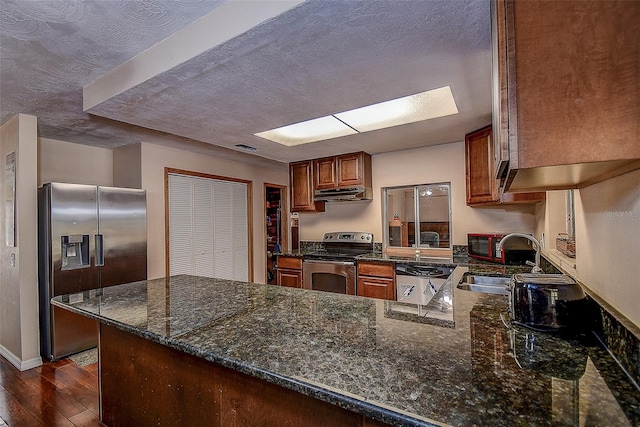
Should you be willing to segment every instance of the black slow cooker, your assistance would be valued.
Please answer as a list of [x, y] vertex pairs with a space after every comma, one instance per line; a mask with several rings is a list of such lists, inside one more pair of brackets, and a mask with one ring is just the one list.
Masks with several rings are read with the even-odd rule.
[[510, 314], [513, 322], [535, 330], [548, 331], [559, 331], [569, 329], [578, 329], [586, 324], [587, 306], [586, 296], [580, 285], [571, 277], [561, 274], [515, 274], [512, 278], [510, 285]]

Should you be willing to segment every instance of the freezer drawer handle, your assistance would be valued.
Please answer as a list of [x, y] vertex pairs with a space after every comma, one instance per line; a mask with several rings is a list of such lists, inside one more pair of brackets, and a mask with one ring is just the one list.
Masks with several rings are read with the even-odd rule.
[[104, 264], [104, 254], [103, 235], [99, 234], [95, 234], [95, 265], [98, 266], [103, 266]]

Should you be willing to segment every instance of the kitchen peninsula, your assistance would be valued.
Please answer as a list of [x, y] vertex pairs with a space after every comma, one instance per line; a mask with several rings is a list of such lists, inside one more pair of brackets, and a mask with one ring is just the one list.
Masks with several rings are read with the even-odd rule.
[[587, 418], [590, 424], [637, 425], [640, 420], [639, 392], [623, 380], [618, 367], [604, 349], [586, 339], [579, 342], [546, 335], [536, 335], [538, 353], [526, 354], [523, 340], [531, 339], [526, 331], [505, 328], [499, 316], [505, 313], [505, 297], [464, 291], [453, 286], [468, 268], [458, 267], [440, 291], [453, 295], [452, 322], [431, 324], [392, 316], [398, 302], [283, 287], [190, 276], [181, 276], [138, 282], [103, 289], [103, 293], [71, 302], [66, 297], [55, 297], [53, 304], [100, 321], [101, 417], [107, 426], [163, 424], [202, 425], [252, 425], [437, 425], [549, 425], [553, 423], [576, 425]]

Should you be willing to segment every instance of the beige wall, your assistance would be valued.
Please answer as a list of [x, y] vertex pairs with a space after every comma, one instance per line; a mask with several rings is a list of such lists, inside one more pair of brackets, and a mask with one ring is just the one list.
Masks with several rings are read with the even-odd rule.
[[[640, 275], [640, 169], [612, 179], [575, 191], [576, 255], [575, 260], [565, 258], [560, 260], [576, 265], [574, 269], [567, 270], [598, 295], [609, 303], [635, 324], [640, 326], [640, 293], [638, 289], [638, 279]], [[540, 211], [538, 223], [547, 230], [564, 221], [564, 198], [552, 196], [548, 200], [546, 209]], [[555, 248], [555, 235], [551, 235], [547, 248]]]
[[142, 189], [142, 144], [139, 143], [126, 146], [119, 147], [113, 150], [113, 185], [118, 187]]
[[109, 186], [113, 186], [113, 150], [88, 146], [50, 139], [38, 138], [38, 186], [50, 182], [58, 182]]
[[556, 190], [546, 192], [546, 203], [540, 203], [536, 205], [536, 212], [535, 231], [534, 235], [539, 239], [544, 248], [552, 250], [556, 248], [556, 242], [555, 240], [559, 233], [567, 233], [566, 210], [566, 190]]
[[215, 175], [252, 181], [252, 210], [253, 224], [249, 232], [253, 234], [254, 282], [265, 283], [266, 255], [265, 240], [264, 201], [264, 182], [283, 185], [288, 185], [288, 169], [284, 166], [280, 168], [267, 168], [165, 147], [148, 143], [142, 143], [142, 186], [147, 192], [148, 272], [149, 279], [165, 276], [165, 219], [164, 196], [164, 168], [169, 167]]
[[[0, 243], [0, 353], [19, 369], [24, 370], [41, 364], [39, 341], [38, 297], [37, 272], [37, 118], [29, 115], [19, 114], [7, 121], [0, 129], [0, 192], [1, 196], [0, 221], [1, 238]], [[16, 153], [16, 210], [15, 218], [16, 236], [15, 247], [7, 247], [5, 236], [5, 206], [7, 193], [6, 170], [6, 155], [12, 152]], [[12, 254], [15, 258], [15, 266], [10, 265]]]
[[40, 176], [39, 184], [52, 181], [139, 188], [147, 189], [148, 227], [148, 278], [162, 277], [165, 273], [164, 232], [164, 166], [253, 181], [253, 203], [254, 281], [264, 282], [266, 255], [263, 245], [264, 238], [264, 223], [258, 219], [263, 217], [264, 182], [283, 185], [288, 185], [288, 172], [285, 166], [280, 169], [264, 168], [181, 150], [172, 149], [148, 143], [136, 144], [111, 150], [48, 139], [40, 138], [38, 170]]
[[372, 175], [374, 200], [368, 201], [326, 204], [326, 212], [317, 214], [300, 214], [300, 240], [321, 240], [324, 232], [346, 230], [372, 232], [376, 242], [381, 242], [383, 237], [381, 196], [383, 187], [450, 182], [452, 191], [452, 229], [453, 245], [467, 245], [466, 236], [468, 232], [516, 231], [533, 233], [535, 225], [535, 207], [531, 205], [517, 205], [492, 208], [471, 208], [466, 205], [466, 187], [464, 151], [464, 142], [380, 154], [372, 156]]

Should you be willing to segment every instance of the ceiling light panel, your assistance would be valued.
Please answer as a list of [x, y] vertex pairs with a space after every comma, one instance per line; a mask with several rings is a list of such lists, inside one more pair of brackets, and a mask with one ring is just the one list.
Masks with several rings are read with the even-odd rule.
[[293, 146], [335, 138], [370, 131], [431, 119], [459, 113], [449, 85], [440, 88], [359, 108], [328, 116], [309, 120], [254, 134], [258, 136], [286, 146]]
[[446, 116], [459, 113], [449, 85], [440, 88], [412, 95], [375, 104], [335, 114], [336, 117], [361, 132], [365, 132], [390, 127]]
[[288, 146], [293, 146], [313, 142], [354, 134], [358, 132], [351, 128], [332, 116], [327, 116], [309, 120], [254, 134], [257, 136]]

